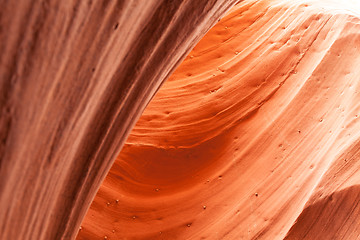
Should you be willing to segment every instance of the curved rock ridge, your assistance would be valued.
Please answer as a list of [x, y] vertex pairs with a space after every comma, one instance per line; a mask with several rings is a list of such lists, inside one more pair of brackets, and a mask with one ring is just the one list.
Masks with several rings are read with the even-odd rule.
[[106, 175], [120, 151], [131, 129], [154, 94], [187, 54], [202, 37], [238, 0], [198, 0], [194, 1], [178, 0], [119, 0], [109, 1], [18, 0], [14, 1], [1, 1], [0, 16], [0, 229], [0, 239], [12, 239], [31, 240], [74, 239], [87, 210]]
[[95, 198], [79, 231], [78, 239], [360, 239], [359, 190], [360, 92], [360, 20], [355, 13], [330, 5], [325, 7], [316, 1], [245, 1], [237, 5], [218, 24], [214, 26], [189, 54], [152, 100], [133, 129], [123, 149], [111, 169]]

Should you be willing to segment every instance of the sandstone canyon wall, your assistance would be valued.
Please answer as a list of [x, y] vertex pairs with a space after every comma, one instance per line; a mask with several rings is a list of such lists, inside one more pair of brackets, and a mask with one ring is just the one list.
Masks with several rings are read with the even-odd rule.
[[[1, 57], [0, 68], [0, 207], [0, 239], [194, 239], [348, 239], [360, 239], [360, 120], [360, 19], [355, 9], [337, 1], [275, 0], [246, 0], [234, 5], [237, 1], [214, 0], [176, 1], [21, 1], [1, 1], [0, 30]], [[233, 6], [225, 18], [218, 21]], [[215, 26], [202, 38], [215, 22]]]
[[360, 190], [359, 186], [360, 94], [360, 20], [352, 13], [331, 5], [322, 6], [321, 2], [289, 1], [245, 1], [237, 5], [215, 26], [210, 30], [158, 92], [137, 123], [94, 200], [76, 239], [303, 239], [360, 239]]
[[113, 163], [133, 125], [153, 95], [178, 64], [212, 25], [234, 4], [236, 0], [198, 0], [194, 1], [178, 0], [167, 1], [155, 0], [82, 1], [42, 0], [2, 0], [0, 4], [0, 114], [0, 239], [73, 239], [89, 206], [101, 183]]

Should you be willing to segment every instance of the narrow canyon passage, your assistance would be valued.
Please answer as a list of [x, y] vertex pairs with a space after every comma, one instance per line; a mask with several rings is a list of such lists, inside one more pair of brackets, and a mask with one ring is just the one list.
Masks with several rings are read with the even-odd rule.
[[0, 189], [0, 239], [42, 240], [75, 239], [81, 223], [94, 197], [135, 123], [157, 90], [205, 33], [235, 4], [238, 0], [198, 0], [194, 1], [180, 0], [100, 0], [69, 1], [57, 0], [0, 0]]
[[43, 240], [71, 239], [84, 240], [104, 239], [165, 240], [235, 240], [360, 239], [360, 3], [355, 0], [116, 0], [92, 1], [30, 0], [0, 1], [0, 239]]
[[217, 24], [206, 35], [196, 46], [156, 94], [135, 126], [95, 198], [79, 231], [77, 239], [304, 239], [356, 239], [360, 239], [359, 194], [359, 183], [360, 97], [359, 91], [360, 63], [360, 20], [351, 12], [309, 1], [263, 1], [244, 1], [238, 4]]

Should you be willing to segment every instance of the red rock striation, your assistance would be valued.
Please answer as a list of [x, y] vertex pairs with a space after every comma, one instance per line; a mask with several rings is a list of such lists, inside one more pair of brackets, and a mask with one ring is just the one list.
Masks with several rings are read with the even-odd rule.
[[353, 1], [277, 0], [246, 0], [238, 4], [188, 53], [203, 36], [237, 0], [67, 1], [1, 1], [0, 23], [0, 239], [180, 239], [287, 239], [360, 239], [360, 149], [360, 67], [360, 19]]
[[235, 6], [228, 15], [210, 30], [158, 92], [137, 123], [94, 200], [76, 239], [285, 239], [360, 239], [359, 175], [360, 107], [360, 19], [353, 13], [328, 5], [322, 6], [319, 2], [291, 1], [245, 1]]
[[0, 186], [0, 239], [73, 239], [89, 206], [99, 187], [112, 165], [131, 129], [154, 94], [164, 81], [204, 34], [237, 1], [233, 0], [203, 0], [189, 1], [181, 0], [163, 1], [159, 0], [77, 1], [18, 0], [0, 2]]

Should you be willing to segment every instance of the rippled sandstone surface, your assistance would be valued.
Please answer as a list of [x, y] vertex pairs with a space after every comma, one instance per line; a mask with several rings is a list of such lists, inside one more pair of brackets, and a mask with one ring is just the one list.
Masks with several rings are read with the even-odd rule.
[[74, 1], [17, 0], [0, 2], [0, 239], [191, 239], [311, 239], [360, 239], [360, 130], [360, 84], [360, 22], [356, 1], [258, 0], [241, 1], [188, 53], [203, 36], [237, 1], [218, 0]]
[[97, 194], [79, 231], [78, 239], [360, 239], [360, 175], [358, 171], [360, 164], [360, 122], [358, 117], [360, 113], [360, 21], [354, 12], [342, 10], [336, 5], [323, 5], [317, 1], [264, 1], [245, 1], [236, 5], [196, 46], [158, 92], [137, 123]]
[[208, 30], [237, 1], [233, 0], [198, 0], [194, 1], [176, 0], [167, 1], [155, 0], [78, 0], [6, 0], [0, 2], [0, 189], [0, 239], [41, 240], [74, 239], [89, 206], [139, 116], [162, 83]]

